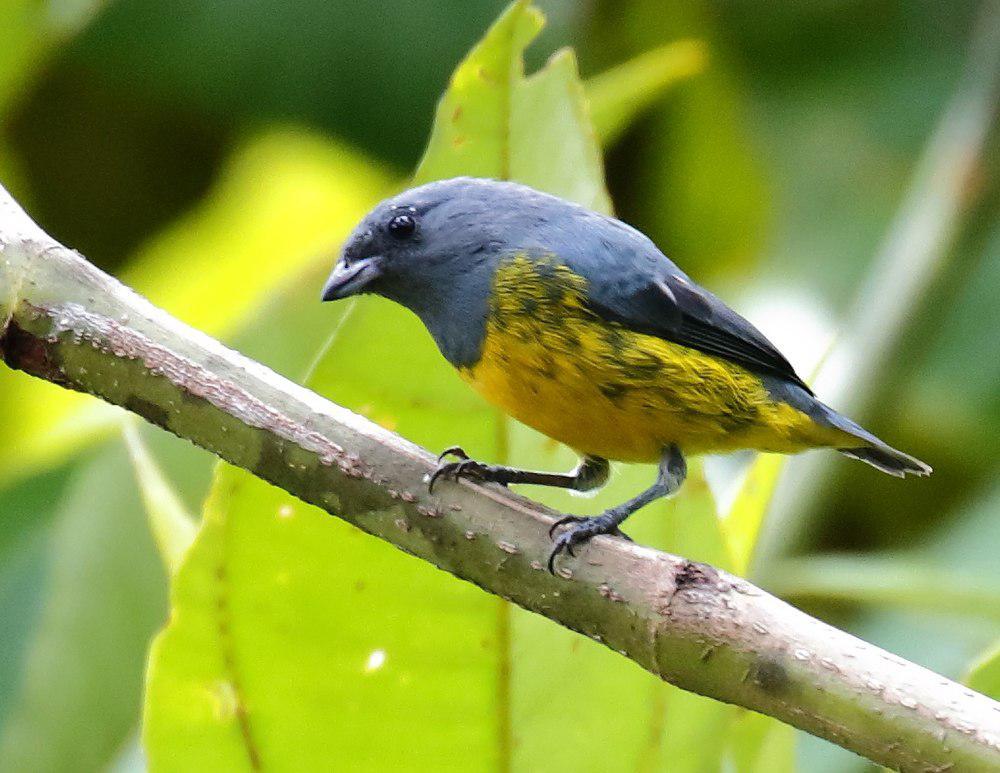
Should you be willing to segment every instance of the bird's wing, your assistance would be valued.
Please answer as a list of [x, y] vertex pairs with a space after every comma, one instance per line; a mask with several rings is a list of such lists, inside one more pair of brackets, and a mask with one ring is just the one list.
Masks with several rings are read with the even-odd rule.
[[713, 294], [695, 284], [642, 233], [620, 221], [561, 201], [559, 216], [537, 217], [518, 252], [536, 255], [544, 261], [555, 256], [575, 273], [588, 280], [587, 303], [596, 314], [636, 331], [651, 335], [737, 363], [758, 374], [775, 376], [811, 392], [787, 360], [762, 333]]
[[[713, 294], [695, 284], [658, 250], [652, 255], [648, 249], [630, 250], [616, 256], [625, 259], [606, 262], [601, 266], [587, 260], [584, 272], [589, 280], [588, 303], [593, 312], [628, 328], [729, 360], [757, 373], [778, 376], [811, 392], [788, 361], [762, 333]], [[615, 277], [610, 266], [622, 269]]]

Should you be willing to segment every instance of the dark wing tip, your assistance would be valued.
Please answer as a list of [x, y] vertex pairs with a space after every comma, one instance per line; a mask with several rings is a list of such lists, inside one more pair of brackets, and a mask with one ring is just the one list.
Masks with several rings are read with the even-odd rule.
[[804, 389], [810, 396], [814, 395], [813, 391], [798, 375], [786, 358], [761, 334], [747, 322], [733, 313], [734, 317], [746, 323], [746, 335], [742, 337], [693, 317], [686, 316], [682, 322], [677, 342], [724, 358], [755, 371], [778, 377]]
[[838, 449], [842, 454], [865, 462], [885, 473], [901, 478], [911, 475], [922, 477], [929, 476], [933, 470], [931, 466], [918, 459], [885, 445], [877, 447], [865, 447], [849, 449]]

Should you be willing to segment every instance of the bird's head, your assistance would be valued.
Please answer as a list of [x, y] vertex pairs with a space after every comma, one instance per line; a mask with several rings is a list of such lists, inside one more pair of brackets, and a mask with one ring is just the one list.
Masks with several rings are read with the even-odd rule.
[[544, 194], [516, 184], [476, 178], [455, 178], [415, 187], [378, 204], [361, 222], [346, 241], [322, 292], [322, 301], [332, 301], [363, 293], [377, 294], [405, 306], [420, 317], [448, 358], [457, 365], [476, 356], [488, 307], [491, 281], [499, 256], [530, 243], [530, 230], [525, 219], [533, 209], [531, 201]]
[[487, 267], [491, 259], [508, 244], [510, 220], [517, 210], [508, 184], [473, 178], [456, 178], [427, 184], [404, 192], [377, 205], [357, 226], [346, 242], [321, 294], [324, 301], [336, 300], [361, 293], [374, 293], [398, 302], [421, 314], [423, 307], [446, 299], [448, 289], [464, 285], [463, 278], [480, 267]]

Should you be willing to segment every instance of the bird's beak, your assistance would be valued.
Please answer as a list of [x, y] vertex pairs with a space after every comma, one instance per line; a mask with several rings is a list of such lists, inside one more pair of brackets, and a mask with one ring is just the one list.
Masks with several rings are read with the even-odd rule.
[[373, 256], [356, 260], [348, 264], [344, 260], [340, 260], [335, 266], [323, 289], [321, 297], [322, 301], [330, 301], [345, 298], [363, 291], [366, 286], [381, 275], [381, 256]]

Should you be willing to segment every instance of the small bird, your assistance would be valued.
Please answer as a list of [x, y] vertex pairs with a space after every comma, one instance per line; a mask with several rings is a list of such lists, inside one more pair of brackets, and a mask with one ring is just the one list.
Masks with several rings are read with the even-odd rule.
[[722, 453], [742, 449], [789, 453], [826, 446], [897, 477], [931, 474], [930, 466], [895, 449], [821, 402], [766, 336], [710, 292], [698, 286], [639, 231], [614, 218], [517, 183], [464, 177], [421, 185], [380, 203], [365, 217], [346, 242], [321, 295], [324, 302], [370, 292], [404, 305], [421, 319], [443, 355], [475, 390], [513, 417], [577, 451], [582, 461], [571, 474], [543, 472], [479, 463], [456, 446], [443, 452], [431, 481], [462, 478], [502, 484], [534, 484], [588, 492], [603, 485], [609, 477], [609, 460], [659, 464], [656, 480], [647, 490], [595, 517], [564, 516], [549, 531], [555, 542], [547, 563], [551, 572], [556, 557], [603, 533], [627, 538], [618, 528], [637, 509], [677, 491], [686, 476], [685, 454]]

